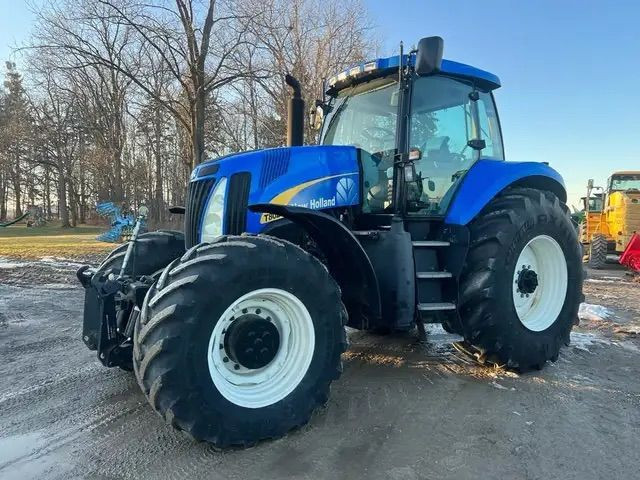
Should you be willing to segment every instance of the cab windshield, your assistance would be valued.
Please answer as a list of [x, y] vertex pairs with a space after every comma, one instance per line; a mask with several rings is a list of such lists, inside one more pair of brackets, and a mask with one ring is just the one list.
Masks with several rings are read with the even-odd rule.
[[640, 174], [635, 175], [613, 176], [611, 180], [611, 190], [614, 191], [640, 190]]
[[[590, 197], [588, 203], [588, 210], [591, 212], [598, 212], [602, 211], [602, 198], [603, 197], [600, 196], [596, 197]], [[584, 205], [586, 201], [586, 197], [582, 197], [583, 205]]]
[[396, 146], [396, 129], [398, 113], [398, 84], [395, 76], [377, 79], [340, 91], [337, 96], [331, 99], [326, 116], [324, 120], [321, 145], [354, 145], [362, 150], [362, 161], [364, 177], [364, 188], [365, 196], [362, 210], [367, 213], [378, 213], [386, 211], [391, 206], [394, 157]]

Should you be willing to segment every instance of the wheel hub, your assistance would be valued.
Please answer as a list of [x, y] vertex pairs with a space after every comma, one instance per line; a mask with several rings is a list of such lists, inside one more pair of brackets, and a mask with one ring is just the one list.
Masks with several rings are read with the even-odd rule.
[[276, 357], [280, 344], [280, 336], [277, 328], [270, 320], [259, 315], [247, 313], [237, 318], [228, 328], [225, 337], [224, 348], [231, 360], [248, 369], [258, 369], [266, 366]]
[[523, 265], [521, 270], [519, 271], [516, 284], [517, 283], [518, 288], [517, 291], [522, 294], [528, 295], [533, 293], [538, 286], [538, 276], [536, 272], [528, 266]]

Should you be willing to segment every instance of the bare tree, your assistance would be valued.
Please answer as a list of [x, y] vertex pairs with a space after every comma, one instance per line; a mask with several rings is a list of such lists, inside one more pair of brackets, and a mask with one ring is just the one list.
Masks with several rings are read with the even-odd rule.
[[[253, 34], [261, 42], [263, 53], [260, 61], [273, 74], [267, 78], [258, 78], [257, 80], [270, 101], [266, 103], [273, 111], [265, 113], [271, 124], [271, 129], [278, 129], [281, 145], [285, 136], [286, 103], [289, 93], [284, 81], [283, 72], [292, 73], [301, 83], [308, 106], [321, 95], [324, 79], [342, 69], [366, 59], [367, 55], [371, 55], [377, 45], [363, 5], [359, 0], [249, 0], [247, 7], [254, 12], [250, 26]], [[311, 140], [313, 133], [307, 128], [307, 139]], [[250, 98], [245, 100], [250, 105], [256, 101]]]
[[[50, 72], [42, 72], [43, 77], [40, 82], [42, 97], [33, 101], [37, 136], [38, 154], [31, 160], [35, 163], [52, 168], [56, 174], [58, 209], [63, 228], [72, 226], [70, 219], [69, 194], [76, 196], [72, 184], [72, 174], [79, 144], [79, 130], [78, 125], [79, 115], [77, 104], [71, 92], [67, 89], [57, 84], [54, 75]], [[70, 210], [75, 211], [75, 207]]]
[[[44, 0], [36, 12], [37, 23], [30, 41], [24, 48], [28, 53], [26, 83], [36, 128], [25, 140], [18, 164], [9, 154], [11, 148], [0, 148], [0, 217], [18, 189], [20, 200], [41, 201], [50, 215], [57, 200], [64, 225], [92, 219], [90, 205], [100, 200], [123, 201], [134, 207], [144, 202], [151, 206], [152, 220], [157, 226], [168, 219], [163, 212], [167, 203], [181, 204], [184, 200], [185, 181], [194, 165], [208, 156], [284, 144], [287, 90], [282, 79], [285, 72], [292, 73], [301, 80], [308, 105], [321, 93], [322, 78], [366, 57], [374, 47], [364, 9], [358, 0], [156, 0], [142, 3], [135, 0]], [[6, 134], [8, 93], [0, 96], [0, 144], [10, 139]]]
[[[38, 14], [40, 26], [31, 47], [63, 51], [75, 58], [83, 65], [94, 64], [105, 66], [127, 77], [139, 88], [177, 118], [189, 135], [192, 153], [191, 164], [197, 164], [205, 158], [205, 120], [207, 99], [214, 91], [236, 80], [253, 74], [240, 68], [236, 59], [236, 50], [246, 42], [247, 22], [240, 22], [234, 1], [210, 0], [201, 6], [192, 0], [175, 0], [173, 7], [167, 1], [143, 4], [127, 0], [105, 0], [81, 1], [67, 0], [61, 3], [50, 2]], [[95, 44], [95, 25], [105, 23], [116, 29], [127, 29], [131, 35], [129, 41], [113, 53]], [[169, 74], [180, 93], [171, 96], [159, 95], [153, 84], [153, 76], [158, 72], [150, 69], [154, 65]], [[156, 58], [155, 62], [144, 62], [150, 58]]]

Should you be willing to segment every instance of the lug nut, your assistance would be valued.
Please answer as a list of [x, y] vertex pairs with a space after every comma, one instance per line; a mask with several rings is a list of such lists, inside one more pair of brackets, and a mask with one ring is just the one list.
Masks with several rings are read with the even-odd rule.
[[225, 356], [223, 359], [223, 362], [227, 363], [228, 361], [229, 363], [229, 358]]
[[240, 365], [236, 364], [234, 366], [235, 371], [236, 369], [237, 371], [240, 367]]

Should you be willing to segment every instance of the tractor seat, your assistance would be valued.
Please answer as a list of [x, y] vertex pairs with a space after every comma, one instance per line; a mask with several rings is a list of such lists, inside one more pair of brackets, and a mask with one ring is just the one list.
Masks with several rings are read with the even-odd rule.
[[424, 157], [427, 162], [444, 163], [449, 163], [453, 161], [453, 157], [451, 154], [449, 147], [450, 136], [436, 136], [428, 139], [424, 144], [423, 152], [424, 151], [423, 159]]

